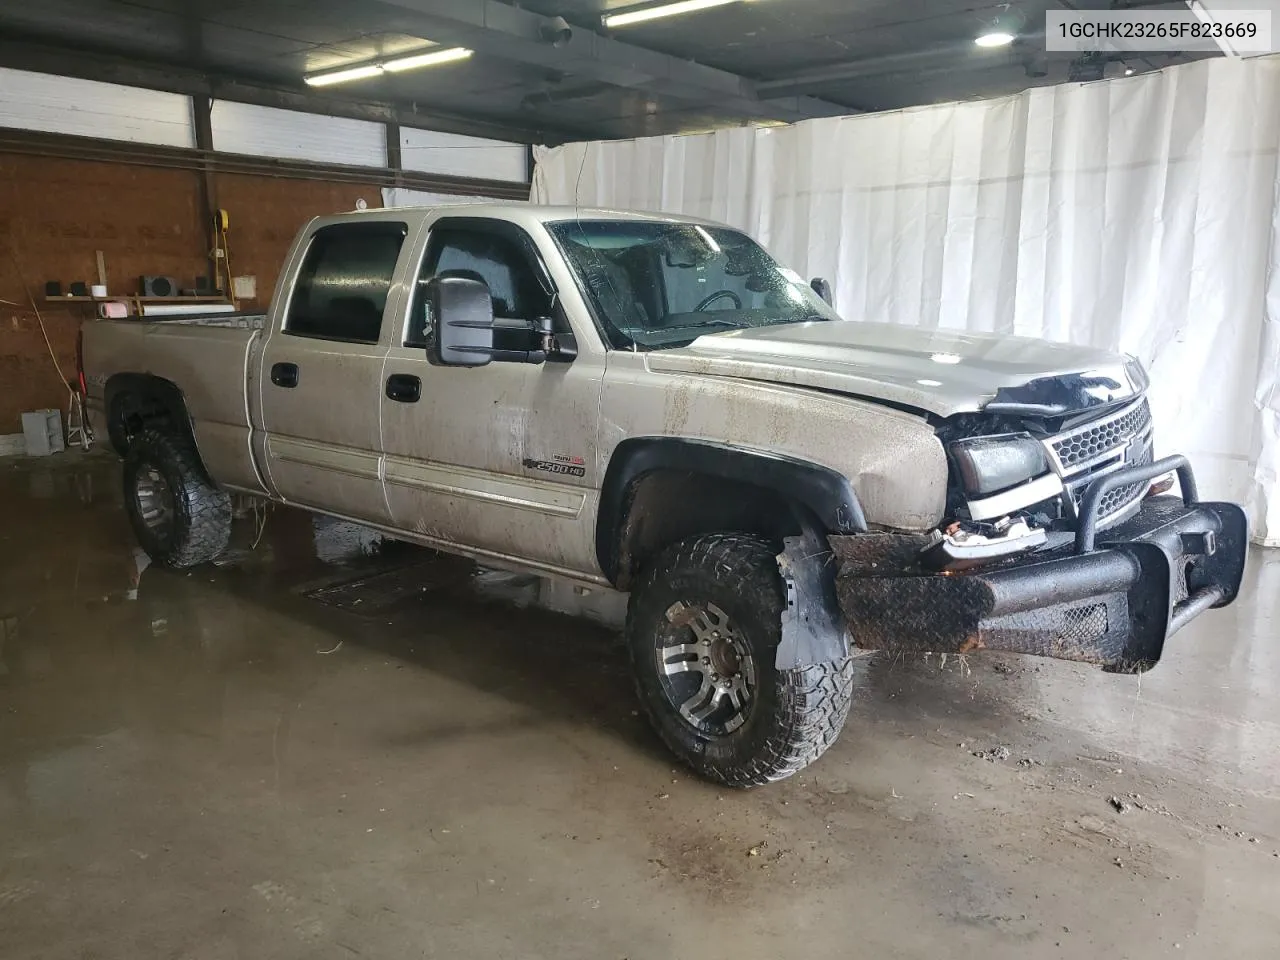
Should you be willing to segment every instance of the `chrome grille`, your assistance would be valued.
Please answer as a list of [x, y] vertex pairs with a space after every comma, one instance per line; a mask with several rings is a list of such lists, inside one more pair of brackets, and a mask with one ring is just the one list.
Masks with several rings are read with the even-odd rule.
[[[1065, 503], [1072, 518], [1078, 517], [1083, 495], [1092, 481], [1122, 467], [1143, 465], [1152, 462], [1151, 417], [1148, 403], [1145, 398], [1114, 414], [1046, 439], [1045, 444], [1052, 454], [1056, 471], [1062, 478], [1068, 494]], [[1146, 482], [1126, 485], [1108, 492], [1100, 501], [1098, 517], [1100, 526], [1107, 526], [1131, 512], [1150, 486]]]
[[[1124, 510], [1149, 489], [1150, 481], [1121, 486], [1109, 491], [1101, 498], [1098, 516], [1103, 522]], [[1078, 512], [1084, 493], [1091, 481], [1095, 479], [1095, 475], [1087, 475], [1081, 482], [1071, 485], [1071, 493]], [[1141, 466], [1153, 461], [1151, 450], [1148, 446], [1128, 462], [1125, 466]]]
[[1050, 444], [1062, 466], [1064, 475], [1071, 473], [1073, 467], [1087, 463], [1127, 443], [1133, 438], [1145, 432], [1152, 422], [1148, 402], [1144, 399], [1138, 403], [1110, 418], [1096, 423], [1087, 424], [1072, 431], [1052, 438]]

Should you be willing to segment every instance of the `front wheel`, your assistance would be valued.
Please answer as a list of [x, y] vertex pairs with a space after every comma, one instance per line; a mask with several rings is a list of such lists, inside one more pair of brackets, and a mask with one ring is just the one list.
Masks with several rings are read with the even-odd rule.
[[851, 659], [782, 671], [774, 667], [786, 597], [773, 550], [765, 540], [747, 534], [725, 533], [696, 536], [667, 549], [642, 575], [629, 601], [626, 636], [639, 698], [654, 727], [671, 750], [704, 777], [729, 785], [746, 787], [784, 779], [817, 759], [834, 741], [845, 723], [851, 702], [852, 678]]
[[225, 550], [230, 538], [232, 513], [229, 495], [209, 482], [192, 444], [170, 433], [151, 429], [134, 438], [130, 444], [123, 471], [123, 492], [127, 512], [138, 541], [153, 561], [171, 568], [182, 569], [213, 560]]

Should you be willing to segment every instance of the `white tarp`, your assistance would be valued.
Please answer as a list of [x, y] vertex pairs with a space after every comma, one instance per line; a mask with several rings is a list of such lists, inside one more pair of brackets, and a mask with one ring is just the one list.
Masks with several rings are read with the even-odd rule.
[[1277, 152], [1280, 145], [1280, 59], [1215, 59], [1114, 81], [1041, 88], [1003, 99], [804, 122], [793, 127], [732, 129], [703, 135], [582, 144], [537, 150], [534, 201], [677, 212], [714, 218], [751, 232], [784, 263], [833, 282], [838, 310], [847, 318], [1045, 337], [1132, 352], [1151, 370], [1158, 453], [1183, 452], [1192, 458], [1205, 496], [1247, 503], [1256, 539], [1280, 546], [1280, 330], [1280, 194], [1277, 189]]

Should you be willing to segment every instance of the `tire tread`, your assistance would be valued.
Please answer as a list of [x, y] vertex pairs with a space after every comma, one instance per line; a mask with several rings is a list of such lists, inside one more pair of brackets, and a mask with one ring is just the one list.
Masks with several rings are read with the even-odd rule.
[[748, 787], [785, 779], [816, 760], [836, 740], [847, 719], [854, 691], [852, 658], [777, 672], [779, 708], [769, 720], [773, 726], [761, 749], [745, 763], [727, 764], [688, 755], [688, 747], [673, 736], [655, 713], [664, 707], [651, 701], [639, 683], [640, 655], [653, 640], [635, 635], [633, 627], [644, 621], [640, 608], [647, 602], [650, 590], [682, 570], [701, 569], [747, 593], [760, 592], [780, 612], [785, 604], [775, 551], [766, 540], [750, 534], [729, 532], [700, 535], [673, 545], [644, 571], [630, 598], [627, 625], [629, 647], [641, 702], [652, 724], [668, 747], [707, 777], [727, 785]]

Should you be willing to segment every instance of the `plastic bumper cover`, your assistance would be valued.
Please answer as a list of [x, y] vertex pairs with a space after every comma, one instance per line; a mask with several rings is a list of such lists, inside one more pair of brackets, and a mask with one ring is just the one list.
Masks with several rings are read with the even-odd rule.
[[[852, 641], [859, 647], [892, 651], [966, 653], [987, 648], [1098, 664], [1115, 672], [1141, 672], [1158, 663], [1167, 638], [1203, 611], [1233, 602], [1240, 588], [1248, 542], [1244, 512], [1234, 503], [1197, 503], [1194, 479], [1184, 457], [1170, 457], [1152, 464], [1119, 470], [1096, 481], [1085, 495], [1075, 542], [964, 573], [879, 575], [864, 565], [847, 564], [836, 581], [836, 595]], [[1146, 481], [1177, 470], [1184, 497], [1150, 497], [1134, 517], [1101, 533], [1096, 531], [1096, 509], [1106, 491], [1116, 486]]]

